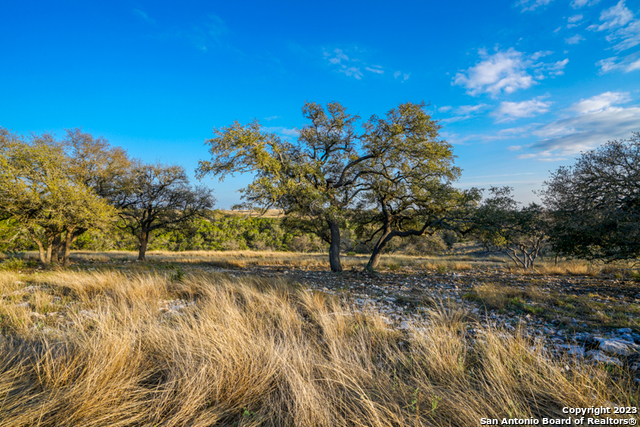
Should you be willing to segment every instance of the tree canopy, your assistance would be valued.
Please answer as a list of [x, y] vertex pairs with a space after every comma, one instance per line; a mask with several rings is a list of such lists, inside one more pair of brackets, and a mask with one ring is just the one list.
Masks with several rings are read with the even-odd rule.
[[[214, 138], [207, 141], [211, 160], [200, 161], [197, 172], [200, 178], [209, 174], [223, 178], [228, 174], [250, 172], [254, 174], [254, 181], [242, 191], [247, 206], [274, 207], [282, 208], [288, 217], [311, 230], [330, 244], [329, 259], [332, 271], [341, 271], [340, 254], [340, 229], [353, 209], [373, 187], [373, 180], [398, 180], [396, 172], [407, 173], [409, 167], [442, 168], [441, 179], [448, 174], [453, 178], [458, 172], [440, 158], [452, 158], [449, 145], [436, 141], [439, 126], [424, 111], [424, 104], [403, 103], [388, 112], [385, 118], [374, 116], [362, 123], [359, 117], [348, 114], [340, 103], [329, 103], [325, 108], [315, 103], [305, 103], [302, 114], [308, 122], [299, 132], [299, 136], [295, 142], [284, 140], [274, 133], [263, 132], [258, 120], [244, 126], [238, 123], [214, 130]], [[439, 174], [435, 169], [427, 177]]]
[[139, 251], [138, 260], [145, 261], [148, 244], [153, 232], [161, 229], [165, 230], [183, 227], [192, 219], [204, 216], [213, 208], [215, 200], [210, 189], [203, 187], [191, 187], [183, 167], [158, 164], [152, 165], [138, 163], [132, 169], [129, 176], [129, 182], [121, 187], [121, 193], [116, 195], [114, 199], [116, 205], [120, 207], [119, 214], [123, 222], [123, 227], [136, 236], [139, 242]]
[[547, 211], [540, 205], [533, 203], [520, 208], [512, 195], [512, 187], [491, 187], [489, 191], [491, 196], [484, 201], [474, 214], [473, 223], [473, 232], [478, 239], [490, 251], [506, 254], [513, 261], [515, 265], [527, 270], [532, 269], [538, 256], [549, 240], [550, 228], [550, 219]]
[[545, 204], [553, 214], [552, 245], [556, 251], [569, 255], [590, 259], [598, 259], [609, 261], [640, 258], [640, 133], [635, 132], [629, 140], [613, 140], [594, 150], [583, 152], [573, 167], [561, 167], [552, 174], [541, 193]]
[[2, 129], [0, 133], [0, 198], [3, 202], [0, 208], [0, 215], [5, 219], [12, 219], [24, 229], [38, 246], [41, 263], [48, 264], [53, 260], [58, 261], [59, 249], [64, 249], [62, 253], [63, 265], [68, 262], [68, 250], [74, 237], [76, 230], [105, 226], [115, 217], [115, 210], [80, 180], [74, 179], [72, 166], [64, 145], [48, 134], [32, 136], [31, 140], [27, 141]]

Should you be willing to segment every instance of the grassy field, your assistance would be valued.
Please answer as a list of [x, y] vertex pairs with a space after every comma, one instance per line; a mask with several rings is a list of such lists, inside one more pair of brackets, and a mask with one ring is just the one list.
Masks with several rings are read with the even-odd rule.
[[[578, 260], [562, 261], [556, 264], [552, 259], [541, 259], [536, 263], [535, 270], [526, 273], [515, 266], [508, 258], [494, 255], [482, 256], [461, 252], [452, 254], [435, 256], [416, 256], [397, 254], [383, 255], [379, 269], [395, 271], [402, 269], [445, 271], [469, 270], [479, 268], [501, 268], [521, 274], [546, 275], [582, 275], [597, 276], [603, 273], [614, 273], [631, 276], [638, 275], [637, 270], [633, 271], [630, 264], [609, 265]], [[181, 252], [159, 251], [149, 251], [146, 255], [148, 260], [153, 262], [195, 265], [199, 264], [221, 268], [248, 268], [258, 266], [282, 266], [298, 268], [329, 268], [327, 253], [315, 253], [256, 251], [245, 250], [243, 251], [185, 251]], [[90, 251], [72, 251], [72, 257], [74, 261], [83, 263], [94, 262], [99, 264], [119, 262], [134, 262], [137, 258], [137, 253], [129, 251], [94, 252]], [[345, 269], [362, 269], [368, 261], [368, 255], [342, 255], [342, 264]], [[17, 258], [34, 264], [39, 257], [36, 251], [21, 253]], [[10, 258], [0, 253], [0, 261]]]
[[[87, 261], [78, 269], [43, 271], [18, 262], [0, 274], [0, 426], [439, 426], [478, 426], [481, 418], [565, 417], [561, 408], [609, 405], [638, 406], [639, 392], [628, 372], [555, 358], [520, 334], [478, 326], [461, 307], [440, 301], [427, 314], [429, 326], [417, 324], [405, 331], [393, 330], [375, 313], [357, 311], [339, 300], [320, 293], [306, 291], [286, 279], [238, 278], [224, 272], [206, 273], [197, 267], [201, 263], [241, 268], [253, 265], [295, 265], [302, 268], [325, 267], [320, 254], [235, 253], [152, 253], [150, 264], [129, 263], [132, 253], [76, 253], [73, 257]], [[436, 268], [441, 265], [464, 268], [465, 260], [436, 260], [388, 257], [384, 268]], [[504, 289], [478, 289], [478, 297], [497, 305], [511, 303], [517, 295], [500, 296]], [[186, 270], [166, 268], [170, 261], [192, 266]], [[347, 266], [360, 266], [360, 257], [347, 257]], [[469, 327], [480, 331], [473, 337], [468, 334]]]

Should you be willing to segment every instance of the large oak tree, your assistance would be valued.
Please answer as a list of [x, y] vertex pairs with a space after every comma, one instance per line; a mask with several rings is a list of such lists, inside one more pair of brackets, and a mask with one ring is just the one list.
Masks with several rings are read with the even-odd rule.
[[557, 252], [588, 259], [599, 259], [607, 261], [639, 259], [640, 255], [640, 133], [636, 132], [627, 140], [614, 140], [594, 150], [583, 152], [573, 167], [562, 167], [555, 171], [545, 185], [542, 195], [545, 204], [553, 214], [553, 226], [551, 237], [553, 247]]
[[237, 122], [228, 127], [214, 129], [214, 138], [206, 141], [212, 160], [201, 161], [197, 170], [199, 177], [211, 174], [222, 179], [229, 173], [254, 173], [254, 181], [242, 191], [246, 206], [273, 207], [283, 209], [288, 218], [304, 225], [330, 244], [329, 257], [331, 271], [338, 272], [342, 270], [340, 259], [340, 230], [352, 210], [370, 186], [365, 177], [381, 173], [371, 161], [387, 156], [394, 161], [402, 162], [405, 155], [419, 148], [425, 135], [422, 117], [424, 104], [403, 104], [390, 112], [386, 121], [374, 116], [362, 123], [359, 117], [347, 113], [343, 106], [334, 102], [324, 107], [315, 103], [305, 103], [302, 114], [307, 121], [295, 142], [285, 141], [274, 133], [264, 132], [257, 120], [245, 126]]

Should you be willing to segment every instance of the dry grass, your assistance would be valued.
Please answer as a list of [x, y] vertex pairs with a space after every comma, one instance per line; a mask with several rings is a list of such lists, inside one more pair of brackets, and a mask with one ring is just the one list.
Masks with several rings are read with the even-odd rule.
[[[313, 253], [258, 251], [243, 250], [245, 251], [186, 251], [182, 252], [160, 251], [151, 251], [146, 254], [148, 261], [165, 263], [204, 264], [225, 269], [234, 269], [258, 266], [275, 266], [316, 269], [329, 269], [328, 255], [324, 253]], [[501, 264], [493, 259], [487, 260], [479, 259], [466, 256], [425, 257], [396, 254], [387, 254], [382, 257], [379, 268], [383, 270], [397, 271], [405, 269], [434, 270], [442, 272], [458, 270], [467, 270], [488, 265]], [[71, 256], [74, 261], [103, 263], [116, 262], [132, 262], [136, 260], [138, 253], [126, 251], [94, 252], [89, 251], [73, 251]], [[362, 269], [369, 259], [368, 255], [356, 254], [358, 255], [343, 255], [341, 260], [344, 269]], [[37, 252], [28, 252], [23, 256], [28, 260], [37, 260]]]
[[[253, 278], [237, 279], [224, 274], [189, 273], [180, 281], [172, 280], [169, 274], [84, 273], [57, 272], [28, 276], [5, 272], [0, 273], [0, 325], [7, 339], [0, 338], [0, 426], [379, 426], [477, 426], [481, 418], [561, 416], [561, 408], [599, 406], [608, 401], [621, 406], [637, 406], [638, 391], [627, 382], [623, 373], [612, 374], [595, 367], [554, 360], [520, 335], [480, 328], [478, 340], [468, 336], [465, 312], [442, 305], [430, 313], [430, 327], [415, 327], [406, 334], [386, 328], [383, 319], [372, 313], [360, 313], [322, 294], [305, 291], [282, 281]], [[161, 312], [162, 300], [178, 298], [195, 302], [178, 312]], [[17, 306], [29, 302], [28, 308]]]
[[582, 329], [585, 324], [587, 328], [640, 328], [640, 305], [622, 302], [615, 298], [609, 298], [595, 294], [586, 294], [578, 295], [556, 291], [544, 291], [534, 283], [519, 287], [493, 282], [486, 282], [475, 286], [472, 292], [465, 295], [467, 299], [475, 300], [489, 309], [494, 310], [520, 312], [538, 315], [551, 320], [556, 320], [564, 327], [574, 330]]

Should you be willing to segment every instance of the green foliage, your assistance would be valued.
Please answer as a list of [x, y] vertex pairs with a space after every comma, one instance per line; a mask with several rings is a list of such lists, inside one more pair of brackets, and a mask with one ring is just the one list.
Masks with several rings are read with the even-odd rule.
[[[0, 218], [13, 220], [13, 225], [20, 226], [38, 246], [41, 262], [47, 264], [53, 260], [57, 260], [59, 247], [69, 248], [75, 230], [106, 226], [115, 217], [115, 210], [91, 189], [75, 176], [70, 157], [66, 153], [64, 143], [57, 141], [50, 134], [33, 135], [29, 142], [0, 128], [0, 198], [3, 202], [0, 208]], [[64, 261], [68, 260], [65, 252]]]
[[[370, 211], [379, 200], [378, 193], [416, 196], [408, 203], [401, 202], [403, 214], [418, 210], [421, 217], [426, 203], [435, 211], [435, 194], [454, 191], [446, 183], [457, 178], [460, 170], [452, 166], [453, 155], [449, 144], [437, 139], [439, 127], [424, 110], [425, 104], [406, 103], [390, 110], [383, 119], [374, 115], [369, 120], [361, 122], [359, 117], [348, 114], [340, 103], [328, 103], [326, 108], [314, 103], [306, 103], [302, 112], [308, 122], [300, 131], [300, 136], [296, 142], [283, 141], [276, 134], [263, 132], [257, 120], [245, 126], [236, 122], [230, 126], [214, 130], [214, 137], [207, 142], [212, 160], [199, 162], [198, 176], [212, 174], [222, 179], [228, 174], [249, 172], [254, 174], [254, 181], [243, 190], [243, 198], [248, 206], [256, 205], [264, 208], [274, 206], [284, 210], [289, 225], [314, 234], [330, 244], [329, 258], [332, 271], [340, 271], [341, 229], [345, 228], [356, 204], [361, 201], [358, 211]], [[361, 123], [360, 132], [355, 129]]]
[[[207, 218], [193, 218], [180, 229], [161, 230], [151, 238], [148, 246], [149, 250], [179, 251], [206, 250], [224, 251], [229, 250], [254, 250], [315, 252], [325, 250], [325, 244], [312, 234], [304, 234], [297, 230], [284, 227], [280, 218], [268, 218], [240, 216], [219, 211], [212, 211]], [[72, 249], [101, 251], [116, 250], [137, 250], [138, 238], [118, 227], [113, 227], [107, 231], [92, 230], [80, 236], [74, 244]]]
[[17, 271], [22, 270], [26, 268], [28, 264], [23, 260], [19, 258], [12, 258], [7, 259], [0, 264], [0, 271]]
[[485, 246], [490, 251], [507, 254], [516, 266], [531, 270], [538, 255], [548, 242], [550, 219], [547, 211], [539, 205], [533, 203], [525, 207], [518, 208], [518, 203], [513, 199], [511, 187], [493, 187], [489, 190], [491, 195], [476, 211], [474, 217], [475, 235]]
[[638, 259], [640, 255], [640, 133], [635, 132], [629, 140], [614, 140], [597, 149], [582, 153], [573, 167], [562, 167], [553, 173], [549, 181], [545, 182], [546, 189], [542, 192], [544, 202], [553, 214], [552, 244], [555, 250], [561, 253], [582, 258], [610, 261], [625, 259]]
[[124, 183], [117, 194], [120, 206], [119, 215], [122, 221], [122, 227], [138, 238], [139, 261], [145, 260], [145, 255], [152, 233], [161, 230], [182, 230], [190, 220], [206, 216], [215, 203], [211, 190], [205, 187], [191, 187], [185, 171], [183, 167], [157, 164], [149, 165], [137, 163], [130, 171]]

